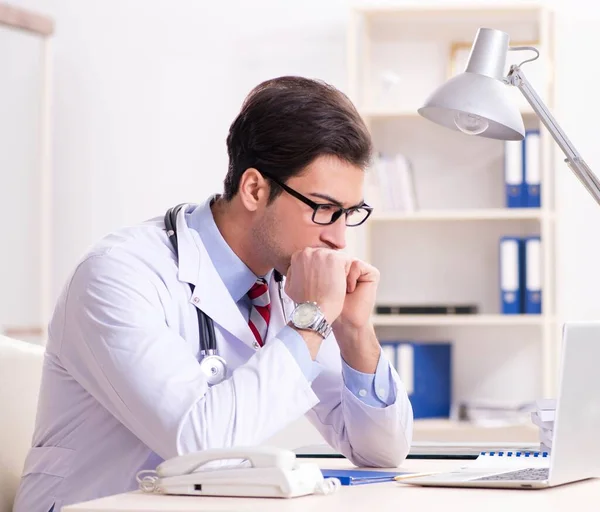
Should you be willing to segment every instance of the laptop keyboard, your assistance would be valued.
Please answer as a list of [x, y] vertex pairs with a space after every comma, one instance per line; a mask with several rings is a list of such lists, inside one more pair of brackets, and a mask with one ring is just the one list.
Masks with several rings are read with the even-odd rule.
[[520, 480], [547, 480], [549, 475], [549, 468], [525, 468], [527, 469], [518, 470], [505, 473], [487, 476], [485, 477], [475, 478], [474, 481], [491, 481]]

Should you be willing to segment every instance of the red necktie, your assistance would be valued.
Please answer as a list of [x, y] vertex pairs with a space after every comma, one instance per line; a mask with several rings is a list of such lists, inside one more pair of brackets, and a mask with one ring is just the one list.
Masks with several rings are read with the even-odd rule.
[[263, 346], [266, 336], [270, 318], [270, 301], [268, 287], [267, 283], [260, 277], [249, 291], [248, 295], [252, 302], [249, 320], [249, 326], [253, 333], [259, 346]]

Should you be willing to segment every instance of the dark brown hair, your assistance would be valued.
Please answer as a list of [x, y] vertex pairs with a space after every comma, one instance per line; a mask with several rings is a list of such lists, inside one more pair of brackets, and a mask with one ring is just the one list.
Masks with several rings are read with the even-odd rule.
[[[291, 177], [299, 174], [316, 158], [323, 155], [332, 155], [365, 169], [371, 159], [372, 143], [367, 128], [351, 101], [341, 91], [322, 81], [293, 76], [284, 76], [266, 81], [254, 88], [246, 98], [237, 117], [231, 125], [227, 139], [229, 162], [228, 172], [224, 181], [224, 199], [229, 200], [237, 194], [241, 177], [248, 168], [255, 168], [284, 182]], [[282, 190], [272, 182], [269, 202], [274, 200]]]

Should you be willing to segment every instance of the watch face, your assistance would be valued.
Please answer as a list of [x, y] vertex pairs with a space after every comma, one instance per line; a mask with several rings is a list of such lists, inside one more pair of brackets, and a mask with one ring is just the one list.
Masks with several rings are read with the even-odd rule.
[[318, 314], [318, 309], [316, 305], [311, 303], [303, 303], [298, 305], [293, 314], [292, 321], [295, 326], [299, 328], [308, 328], [315, 320]]

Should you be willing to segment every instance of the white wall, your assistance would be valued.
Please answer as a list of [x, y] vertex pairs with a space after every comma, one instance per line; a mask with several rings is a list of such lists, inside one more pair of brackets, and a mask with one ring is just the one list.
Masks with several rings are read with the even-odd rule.
[[[54, 106], [55, 236], [53, 291], [56, 295], [80, 254], [103, 234], [119, 226], [159, 214], [170, 205], [180, 201], [199, 201], [220, 188], [227, 164], [225, 144], [226, 132], [246, 93], [262, 79], [291, 72], [322, 78], [346, 90], [345, 33], [349, 2], [342, 0], [291, 2], [280, 0], [201, 2], [190, 0], [121, 0], [72, 2], [68, 0], [15, 0], [13, 4], [42, 11], [56, 18]], [[583, 0], [544, 2], [556, 11], [556, 116], [593, 169], [600, 166], [594, 115], [600, 107], [592, 91], [600, 72], [590, 51], [600, 43], [598, 28], [600, 8]], [[559, 198], [559, 310], [566, 319], [600, 317], [600, 302], [594, 299], [600, 286], [600, 273], [595, 271], [600, 249], [594, 229], [600, 222], [600, 211], [568, 170], [559, 163], [557, 167]], [[478, 5], [503, 2], [478, 0]], [[449, 4], [454, 2], [439, 0], [428, 4]]]
[[77, 259], [88, 246], [111, 229], [160, 214], [171, 205], [184, 201], [195, 202], [220, 189], [227, 165], [225, 140], [229, 126], [248, 91], [263, 79], [283, 74], [302, 74], [321, 78], [343, 87], [345, 79], [345, 3], [339, 0], [325, 2], [229, 1], [225, 2], [116, 0], [74, 2], [67, 0], [19, 0], [16, 5], [38, 9], [56, 18], [54, 124], [55, 213], [54, 292], [58, 292]]
[[[170, 205], [184, 201], [200, 201], [214, 191], [220, 191], [227, 164], [225, 141], [228, 127], [248, 90], [265, 78], [290, 73], [322, 78], [346, 90], [346, 27], [349, 2], [342, 0], [306, 0], [302, 2], [279, 0], [202, 2], [195, 0], [83, 0], [13, 0], [13, 4], [40, 10], [56, 18], [54, 105], [55, 238], [53, 291], [56, 295], [80, 255], [103, 234], [117, 227], [160, 214]], [[585, 0], [546, 0], [556, 13], [556, 117], [592, 168], [600, 169], [600, 148], [595, 121], [600, 111], [600, 101], [596, 99], [595, 86], [600, 71], [591, 49], [600, 47], [600, 7]], [[600, 210], [561, 162], [561, 155], [557, 153], [558, 225], [558, 308], [560, 319], [600, 319], [600, 301], [595, 298], [600, 287], [600, 273], [597, 269], [600, 258]], [[450, 4], [455, 2], [439, 0], [435, 2], [387, 2], [398, 4]], [[478, 0], [477, 5], [500, 3], [492, 0]]]
[[38, 193], [40, 188], [39, 153], [40, 90], [42, 81], [41, 64], [41, 44], [39, 38], [0, 26], [0, 80], [0, 218], [3, 223], [0, 250], [0, 331], [38, 325], [40, 316], [39, 297], [40, 268], [37, 256], [40, 250], [40, 208], [32, 201], [26, 204], [22, 199]]

